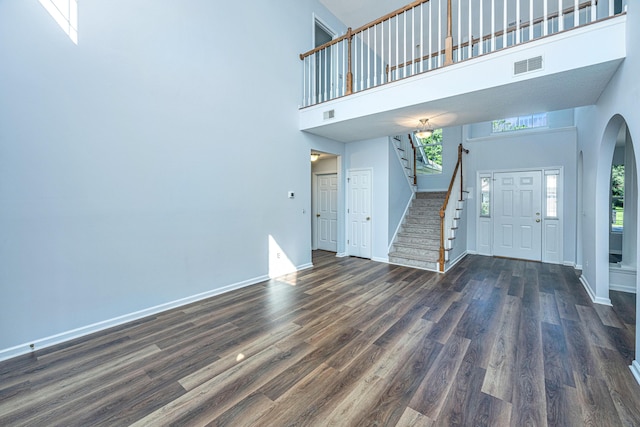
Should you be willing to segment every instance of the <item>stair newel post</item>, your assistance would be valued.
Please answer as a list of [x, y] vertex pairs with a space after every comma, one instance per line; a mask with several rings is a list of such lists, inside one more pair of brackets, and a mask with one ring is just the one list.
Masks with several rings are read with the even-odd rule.
[[347, 65], [346, 88], [346, 95], [349, 95], [353, 93], [352, 88], [353, 83], [352, 62], [352, 48], [353, 34], [352, 29], [353, 28], [349, 27], [346, 35], [348, 44], [347, 61]]
[[458, 161], [460, 165], [460, 173], [461, 177], [460, 182], [460, 196], [459, 200], [462, 201], [463, 199], [463, 172], [462, 155], [462, 151], [463, 149], [462, 144], [459, 144], [458, 151]]
[[445, 40], [445, 55], [444, 66], [447, 66], [453, 64], [453, 56], [452, 33], [452, 4], [451, 0], [447, 0], [447, 36]]
[[413, 162], [412, 166], [413, 178], [413, 184], [417, 186], [417, 152], [416, 147], [413, 141], [411, 134], [408, 134], [408, 138], [410, 142], [413, 152]]
[[417, 185], [417, 154], [415, 145], [412, 144], [413, 152], [413, 179], [414, 185]]
[[468, 154], [470, 150], [464, 148], [461, 143], [460, 145], [459, 143], [458, 154], [458, 161], [460, 169], [460, 177], [461, 175], [460, 184], [460, 201], [463, 201], [464, 188], [463, 181], [463, 159], [462, 161], [463, 154]]
[[[443, 206], [439, 212], [441, 229], [440, 232], [440, 237], [439, 260], [439, 268], [441, 272], [444, 272], [445, 262], [445, 248], [444, 244], [445, 228], [445, 207]], [[446, 200], [445, 203], [446, 205]]]

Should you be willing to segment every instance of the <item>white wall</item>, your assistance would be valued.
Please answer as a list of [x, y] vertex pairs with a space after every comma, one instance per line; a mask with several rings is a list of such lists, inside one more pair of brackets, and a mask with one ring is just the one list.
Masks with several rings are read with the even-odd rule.
[[372, 227], [372, 259], [380, 261], [388, 261], [389, 223], [389, 141], [387, 137], [348, 143], [345, 147], [345, 170], [356, 169], [372, 169], [372, 213], [371, 217]]
[[[626, 121], [633, 143], [640, 141], [640, 111], [637, 106], [640, 98], [640, 50], [637, 43], [640, 38], [640, 7], [634, 2], [630, 2], [627, 15], [626, 58], [610, 82], [595, 106], [585, 107], [576, 110], [576, 122], [578, 129], [578, 148], [583, 152], [584, 164], [584, 189], [583, 254], [583, 277], [587, 287], [596, 301], [608, 303], [608, 284], [609, 266], [608, 262], [609, 178], [612, 157], [615, 143], [621, 124]], [[596, 49], [607, 49], [607, 41], [603, 40], [601, 44], [592, 48]], [[636, 164], [638, 161], [638, 151], [636, 147]]]
[[[640, 141], [640, 111], [637, 106], [640, 95], [640, 50], [638, 44], [640, 37], [640, 6], [635, 2], [629, 2], [627, 18], [627, 56], [595, 106], [582, 108], [576, 111], [576, 121], [579, 130], [578, 137], [579, 149], [583, 151], [584, 165], [584, 209], [585, 213], [582, 230], [583, 236], [583, 281], [595, 302], [609, 303], [609, 277], [608, 246], [609, 176], [615, 142], [621, 125], [626, 122], [631, 140], [636, 144]], [[640, 381], [640, 367], [637, 356], [640, 352], [640, 304], [636, 302], [636, 358], [632, 365], [632, 371], [637, 381]], [[636, 163], [639, 164], [640, 151], [634, 146]], [[600, 46], [594, 46], [595, 49], [606, 48], [606, 40]], [[640, 208], [640, 204], [636, 198], [636, 213]], [[640, 252], [636, 250], [636, 265], [638, 265], [637, 257]], [[638, 285], [636, 277], [636, 290]]]
[[388, 144], [389, 155], [388, 153], [389, 167], [389, 190], [388, 199], [389, 209], [388, 240], [388, 245], [392, 244], [396, 231], [403, 219], [405, 212], [410, 201], [413, 197], [413, 192], [406, 175], [405, 169], [399, 160], [395, 146], [390, 140]]
[[[524, 130], [470, 139], [463, 145], [470, 151], [467, 157], [464, 186], [475, 196], [477, 188], [477, 171], [488, 171], [513, 170], [529, 168], [562, 167], [564, 175], [563, 204], [564, 211], [563, 238], [563, 261], [567, 263], [575, 263], [576, 215], [576, 130], [572, 127], [566, 128], [535, 130]], [[476, 234], [476, 219], [478, 215], [478, 199], [474, 197], [466, 204], [468, 239], [468, 250], [477, 251]]]
[[[79, 2], [79, 45], [74, 45], [37, 1], [7, 0], [0, 2], [0, 194], [0, 326], [0, 356], [27, 350], [26, 344], [80, 328], [53, 341], [91, 330], [82, 328], [156, 306], [264, 278], [270, 271], [270, 235], [283, 253], [281, 269], [307, 266], [310, 262], [310, 148], [336, 143], [301, 134], [297, 129], [301, 79], [299, 54], [312, 46], [312, 12], [316, 12], [338, 29], [342, 26], [315, 1], [277, 3], [257, 0], [246, 6], [201, 0], [178, 2], [162, 0]], [[287, 199], [288, 190], [295, 191], [296, 199]], [[244, 25], [240, 29], [236, 18], [240, 14]]]

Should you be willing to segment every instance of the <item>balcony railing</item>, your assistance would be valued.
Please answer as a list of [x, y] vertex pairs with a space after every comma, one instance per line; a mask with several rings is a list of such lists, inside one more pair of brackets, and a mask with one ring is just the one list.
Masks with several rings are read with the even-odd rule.
[[582, 26], [623, 13], [626, 9], [626, 0], [420, 0], [408, 5], [354, 30], [349, 28], [345, 34], [323, 45], [300, 55], [303, 65], [303, 107], [323, 102], [378, 86], [529, 41]]

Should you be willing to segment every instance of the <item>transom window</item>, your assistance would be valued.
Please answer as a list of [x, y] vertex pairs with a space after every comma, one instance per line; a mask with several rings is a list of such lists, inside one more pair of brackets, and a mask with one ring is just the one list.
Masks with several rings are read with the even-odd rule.
[[520, 116], [516, 116], [492, 121], [492, 132], [494, 133], [507, 132], [526, 129], [540, 128], [547, 127], [547, 113], [538, 113], [534, 114]]

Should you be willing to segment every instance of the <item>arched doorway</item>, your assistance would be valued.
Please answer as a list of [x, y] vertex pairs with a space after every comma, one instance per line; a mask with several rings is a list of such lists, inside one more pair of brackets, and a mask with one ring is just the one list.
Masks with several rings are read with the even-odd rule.
[[633, 143], [626, 122], [622, 122], [616, 137], [611, 166], [609, 238], [609, 289], [634, 293], [636, 289], [637, 251], [637, 219], [638, 215], [637, 202], [637, 170]]
[[[605, 127], [598, 153], [598, 159], [596, 179], [595, 204], [595, 256], [595, 286], [593, 298], [596, 303], [611, 305], [609, 296], [610, 290], [610, 241], [612, 229], [612, 188], [611, 184], [612, 166], [615, 162], [614, 156], [618, 139], [622, 129], [627, 127], [625, 119], [620, 115], [615, 115], [609, 121]], [[633, 246], [633, 251], [637, 254], [637, 237], [628, 230], [626, 248]], [[628, 203], [627, 213], [628, 218], [637, 217], [637, 208], [636, 203]], [[634, 178], [630, 183], [630, 188], [625, 189], [627, 194], [637, 194], [637, 179]], [[624, 157], [633, 157], [633, 144], [630, 137], [627, 142], [625, 137], [625, 147], [628, 143], [629, 151]], [[627, 173], [631, 176], [635, 176], [635, 167], [631, 167]], [[628, 254], [623, 258], [630, 259], [633, 254]], [[631, 161], [635, 166], [635, 158]], [[622, 244], [620, 251], [622, 256]]]

